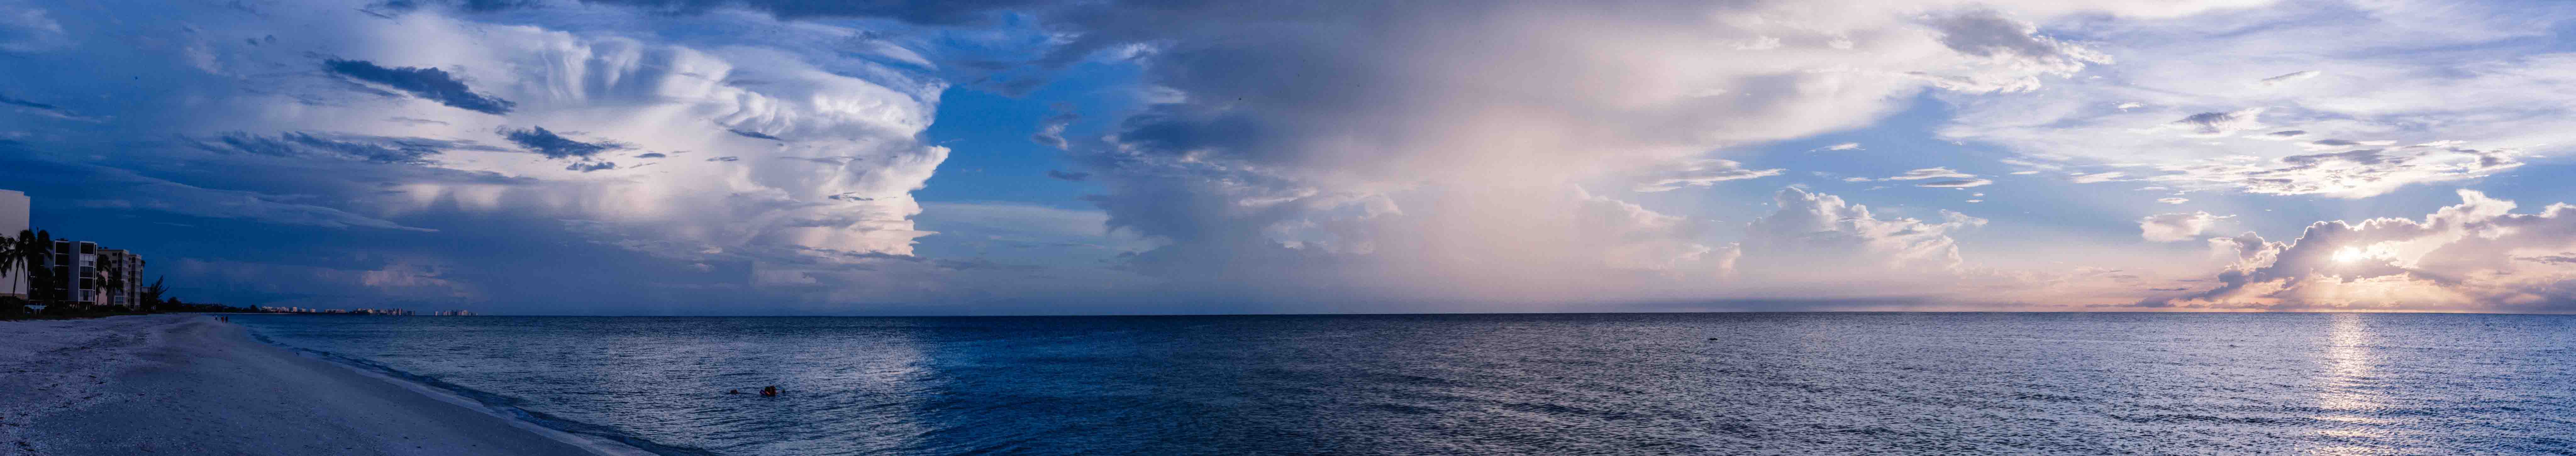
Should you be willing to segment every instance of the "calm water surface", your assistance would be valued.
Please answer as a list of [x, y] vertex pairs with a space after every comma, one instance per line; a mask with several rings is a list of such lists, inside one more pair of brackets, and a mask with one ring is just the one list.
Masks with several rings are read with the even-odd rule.
[[[1599, 454], [2297, 454], [2330, 455], [2576, 454], [2576, 317], [2511, 315], [2022, 313], [1744, 313], [1652, 314], [938, 318], [702, 318], [235, 316], [268, 340], [395, 373], [517, 411], [550, 427], [633, 442], [660, 453], [733, 455], [1018, 454]], [[720, 393], [774, 384], [790, 392], [780, 399]]]

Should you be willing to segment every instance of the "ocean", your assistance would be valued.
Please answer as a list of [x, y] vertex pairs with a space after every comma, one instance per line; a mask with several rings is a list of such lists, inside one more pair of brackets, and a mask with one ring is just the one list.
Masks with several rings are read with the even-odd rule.
[[[669, 454], [762, 455], [1386, 455], [2261, 454], [2346, 455], [2576, 454], [2576, 316], [2450, 314], [2037, 313], [1697, 313], [1260, 316], [948, 317], [425, 317], [250, 315], [232, 317], [264, 340], [457, 393], [545, 426]], [[785, 395], [724, 394], [779, 385]]]

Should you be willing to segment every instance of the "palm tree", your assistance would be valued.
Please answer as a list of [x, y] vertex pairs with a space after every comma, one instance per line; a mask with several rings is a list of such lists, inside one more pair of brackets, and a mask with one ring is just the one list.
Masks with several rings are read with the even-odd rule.
[[141, 310], [149, 311], [160, 306], [162, 302], [162, 297], [166, 292], [164, 285], [165, 277], [159, 277], [150, 285], [139, 291], [138, 302], [136, 303]]
[[98, 270], [100, 276], [101, 294], [98, 304], [103, 305], [112, 305], [116, 303], [116, 298], [125, 296], [124, 290], [127, 279], [125, 271], [125, 261], [111, 259], [104, 262]]
[[[36, 267], [44, 262], [50, 250], [50, 242], [39, 242], [37, 233], [32, 230], [22, 230], [6, 242], [0, 242], [0, 279], [7, 279], [11, 273], [31, 274]], [[6, 293], [25, 295], [30, 293], [29, 288], [18, 286], [18, 281], [11, 280], [11, 288]], [[25, 271], [18, 270], [19, 267], [26, 267]]]
[[43, 302], [57, 297], [51, 296], [54, 289], [59, 288], [61, 278], [55, 275], [52, 267], [42, 267], [50, 261], [54, 244], [48, 231], [37, 231], [32, 237], [20, 237], [21, 245], [17, 252], [27, 266], [29, 275], [29, 285], [25, 291], [31, 301]]

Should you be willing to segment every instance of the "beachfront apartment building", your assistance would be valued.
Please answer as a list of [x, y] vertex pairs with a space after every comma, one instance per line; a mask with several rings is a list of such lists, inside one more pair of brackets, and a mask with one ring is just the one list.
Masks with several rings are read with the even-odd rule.
[[[20, 232], [30, 229], [31, 200], [22, 192], [10, 190], [0, 190], [0, 240], [13, 240]], [[30, 285], [29, 274], [33, 265], [21, 264], [13, 264], [5, 271], [5, 277], [0, 277], [0, 297], [27, 298]]]
[[[134, 308], [142, 307], [142, 292], [147, 285], [143, 279], [145, 261], [141, 255], [123, 249], [103, 249], [95, 242], [54, 239], [46, 255], [39, 256], [34, 263], [14, 264], [0, 280], [0, 296], [33, 299], [57, 300], [82, 305], [113, 305]], [[0, 239], [13, 241], [20, 232], [31, 229], [31, 199], [20, 191], [0, 190]], [[34, 283], [36, 271], [47, 272], [47, 284]], [[50, 288], [52, 296], [36, 296], [39, 288]]]
[[56, 239], [50, 258], [43, 267], [51, 268], [52, 277], [60, 281], [58, 290], [63, 292], [61, 300], [80, 305], [92, 305], [97, 303], [100, 296], [98, 275], [98, 245], [94, 242]]
[[[146, 287], [141, 279], [145, 262], [141, 256], [123, 249], [101, 249], [99, 257], [100, 280], [97, 287], [100, 298], [95, 301], [102, 304], [138, 309], [142, 306], [142, 291]], [[108, 270], [117, 270], [121, 280], [109, 281]]]

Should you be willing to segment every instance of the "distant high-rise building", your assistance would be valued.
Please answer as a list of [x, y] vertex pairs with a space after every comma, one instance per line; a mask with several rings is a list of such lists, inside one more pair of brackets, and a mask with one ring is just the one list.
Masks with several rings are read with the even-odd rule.
[[[122, 249], [101, 249], [98, 258], [98, 268], [100, 272], [99, 294], [103, 297], [96, 302], [103, 304], [139, 309], [141, 305], [141, 292], [144, 287], [143, 274], [144, 261], [141, 256]], [[108, 283], [108, 277], [105, 272], [110, 269], [119, 270], [121, 275], [119, 283]]]
[[[22, 192], [10, 190], [0, 190], [0, 240], [12, 241], [22, 231], [30, 229], [30, 218], [31, 200]], [[13, 265], [5, 271], [5, 277], [0, 277], [0, 296], [23, 298], [28, 298], [30, 267], [35, 266], [21, 263]]]

